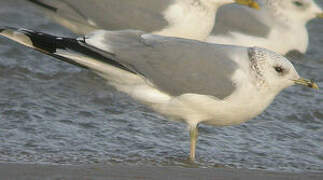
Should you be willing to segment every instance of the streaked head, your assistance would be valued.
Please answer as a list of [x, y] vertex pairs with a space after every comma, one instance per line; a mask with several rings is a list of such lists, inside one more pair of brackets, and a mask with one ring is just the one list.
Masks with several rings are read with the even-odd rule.
[[277, 93], [286, 88], [290, 86], [295, 84], [302, 85], [316, 89], [318, 89], [318, 85], [312, 81], [301, 78], [290, 61], [284, 57], [278, 54], [268, 50], [255, 47], [251, 47], [253, 48], [248, 48], [248, 52], [249, 58], [251, 62], [250, 64], [251, 68], [251, 72], [255, 77], [255, 82], [260, 88], [263, 87]]

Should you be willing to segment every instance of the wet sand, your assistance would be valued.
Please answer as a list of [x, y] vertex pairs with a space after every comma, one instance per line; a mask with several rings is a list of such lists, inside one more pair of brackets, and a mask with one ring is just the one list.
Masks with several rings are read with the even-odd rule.
[[113, 166], [109, 165], [103, 166], [90, 166], [54, 165], [26, 164], [0, 163], [0, 179], [31, 180], [84, 180], [160, 180], [195, 180], [197, 179], [202, 180], [206, 179], [227, 180], [269, 180], [273, 179], [278, 180], [319, 180], [323, 179], [323, 173], [287, 173], [256, 170], [222, 168], [191, 168], [169, 167], [145, 167], [123, 166]]

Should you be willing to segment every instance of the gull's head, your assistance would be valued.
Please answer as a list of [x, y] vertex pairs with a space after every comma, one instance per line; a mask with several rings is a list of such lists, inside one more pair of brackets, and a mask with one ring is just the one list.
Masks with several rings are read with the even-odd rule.
[[[280, 0], [279, 4], [278, 5], [280, 9], [280, 13], [288, 17], [289, 20], [302, 22], [305, 23], [310, 20], [314, 18], [319, 17], [323, 18], [323, 10], [312, 0]], [[276, 0], [270, 0], [273, 1], [278, 1]]]
[[260, 7], [258, 3], [254, 0], [207, 0], [210, 2], [217, 8], [223, 5], [227, 4], [236, 3], [242, 5], [247, 6], [251, 8], [258, 9], [260, 9]]
[[292, 64], [289, 60], [282, 56], [276, 53], [262, 48], [253, 47], [248, 49], [248, 55], [251, 62], [250, 65], [251, 69], [251, 73], [255, 78], [255, 82], [258, 87], [267, 89], [275, 93], [279, 93], [282, 90], [292, 85], [302, 85], [316, 89], [318, 89], [318, 85], [311, 80], [307, 80], [300, 77]]

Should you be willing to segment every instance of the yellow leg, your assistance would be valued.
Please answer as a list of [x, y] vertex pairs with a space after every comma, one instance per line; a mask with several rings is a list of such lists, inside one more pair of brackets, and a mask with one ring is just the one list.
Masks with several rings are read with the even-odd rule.
[[190, 129], [190, 159], [191, 161], [195, 161], [195, 152], [196, 144], [198, 136], [198, 130], [197, 126], [191, 126]]

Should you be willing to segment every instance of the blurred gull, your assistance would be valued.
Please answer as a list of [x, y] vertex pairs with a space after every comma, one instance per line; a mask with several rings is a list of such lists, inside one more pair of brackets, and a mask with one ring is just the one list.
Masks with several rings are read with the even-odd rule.
[[254, 8], [260, 8], [253, 0], [90, 0], [71, 0], [67, 1], [63, 0], [27, 0], [41, 7], [56, 21], [74, 32], [82, 35], [96, 29], [116, 30], [129, 29], [136, 29], [161, 35], [186, 38], [200, 40], [205, 40], [211, 31], [214, 25], [215, 17], [217, 8], [222, 5], [236, 2], [243, 5], [247, 5]]
[[319, 88], [313, 81], [302, 79], [288, 60], [280, 55], [265, 49], [254, 47], [245, 47], [211, 44], [193, 40], [160, 36], [133, 30], [115, 31], [98, 30], [77, 39], [57, 37], [24, 29], [5, 28], [0, 30], [0, 35], [7, 37], [22, 44], [59, 59], [91, 70], [104, 78], [117, 89], [127, 94], [156, 111], [174, 120], [185, 121], [188, 125], [191, 142], [190, 151], [190, 159], [195, 160], [195, 148], [198, 135], [198, 124], [203, 123], [218, 126], [232, 125], [242, 123], [260, 114], [272, 101], [281, 90], [295, 84], [304, 85], [315, 89]]
[[319, 17], [323, 18], [323, 11], [314, 1], [310, 0], [257, 0], [260, 6], [260, 10], [256, 11], [255, 10], [234, 5], [227, 5], [219, 8], [215, 25], [210, 37], [206, 40], [209, 42], [214, 42], [222, 44], [229, 44], [245, 46], [257, 46], [266, 48], [281, 54], [285, 54], [292, 50], [296, 50], [302, 53], [305, 53], [308, 46], [308, 33], [306, 27], [306, 23], [315, 17]]

